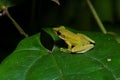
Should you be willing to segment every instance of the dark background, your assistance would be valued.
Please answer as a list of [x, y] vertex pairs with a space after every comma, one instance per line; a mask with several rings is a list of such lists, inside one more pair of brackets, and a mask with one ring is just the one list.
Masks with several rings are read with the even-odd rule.
[[[25, 31], [27, 33], [31, 36], [39, 32], [41, 28], [49, 27], [53, 27], [57, 26], [62, 25], [68, 26], [72, 28], [77, 29], [81, 31], [97, 31], [101, 32], [85, 0], [60, 0], [61, 5], [60, 6], [56, 4], [56, 3], [50, 0], [25, 0], [20, 3], [14, 6], [8, 8], [9, 11], [12, 16], [19, 24]], [[118, 32], [119, 32], [120, 27], [120, 0], [91, 0], [98, 14], [101, 19], [107, 30]], [[19, 33], [10, 20], [7, 16], [1, 16], [0, 19], [0, 42], [0, 61], [2, 60], [14, 50], [19, 42], [21, 40], [24, 38], [23, 36], [19, 34]]]

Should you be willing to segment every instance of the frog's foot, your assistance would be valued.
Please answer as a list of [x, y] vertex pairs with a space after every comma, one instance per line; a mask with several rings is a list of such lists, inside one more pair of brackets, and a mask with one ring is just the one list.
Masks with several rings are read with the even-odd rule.
[[71, 53], [71, 51], [65, 48], [60, 48], [60, 51], [64, 52]]

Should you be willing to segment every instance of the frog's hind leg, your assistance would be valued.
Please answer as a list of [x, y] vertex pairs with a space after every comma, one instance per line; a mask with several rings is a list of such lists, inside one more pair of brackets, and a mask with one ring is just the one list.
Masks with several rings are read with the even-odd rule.
[[94, 47], [94, 46], [95, 45], [91, 44], [89, 45], [88, 45], [80, 47], [79, 45], [74, 47], [74, 49], [73, 47], [71, 52], [76, 53], [84, 53], [88, 51]]

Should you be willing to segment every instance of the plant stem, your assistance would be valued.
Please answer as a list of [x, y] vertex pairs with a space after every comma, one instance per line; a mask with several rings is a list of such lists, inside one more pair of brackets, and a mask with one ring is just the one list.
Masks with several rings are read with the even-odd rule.
[[12, 17], [6, 8], [6, 14], [8, 17], [13, 23], [21, 35], [26, 36], [24, 37], [28, 37], [28, 33], [27, 35], [22, 28], [20, 26]]
[[97, 14], [97, 11], [96, 13], [95, 9], [92, 4], [90, 0], [86, 0], [89, 7], [92, 12], [93, 15], [98, 24], [99, 27], [104, 34], [108, 33], [107, 32], [107, 31], [104, 26], [102, 22]]

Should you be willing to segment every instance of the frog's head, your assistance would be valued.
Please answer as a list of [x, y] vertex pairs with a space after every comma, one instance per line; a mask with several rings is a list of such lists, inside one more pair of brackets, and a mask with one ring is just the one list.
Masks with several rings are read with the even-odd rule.
[[53, 28], [53, 31], [56, 31], [54, 32], [64, 30], [66, 28], [63, 26], [59, 26], [61, 27], [57, 27]]
[[53, 28], [53, 30], [57, 36], [58, 35], [60, 38], [64, 38], [64, 34], [65, 28], [64, 26], [59, 26], [61, 27], [57, 27]]

